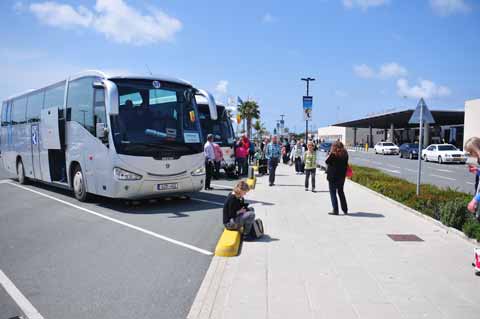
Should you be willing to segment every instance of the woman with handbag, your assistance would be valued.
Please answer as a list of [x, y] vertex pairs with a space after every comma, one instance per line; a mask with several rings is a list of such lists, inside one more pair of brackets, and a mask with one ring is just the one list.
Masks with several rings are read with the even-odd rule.
[[348, 214], [348, 208], [346, 198], [344, 192], [344, 185], [348, 168], [348, 154], [343, 144], [339, 140], [332, 145], [331, 151], [325, 162], [327, 165], [327, 179], [329, 183], [329, 188], [333, 211], [328, 214], [334, 215], [338, 215], [339, 211], [338, 207], [337, 194], [340, 200], [340, 205], [344, 214]]

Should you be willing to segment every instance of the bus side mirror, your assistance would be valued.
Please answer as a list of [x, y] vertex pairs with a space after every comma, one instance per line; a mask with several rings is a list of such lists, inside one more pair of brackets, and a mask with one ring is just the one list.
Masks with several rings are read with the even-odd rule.
[[97, 138], [102, 139], [103, 139], [107, 136], [108, 132], [108, 128], [106, 128], [105, 123], [96, 123], [96, 134]]

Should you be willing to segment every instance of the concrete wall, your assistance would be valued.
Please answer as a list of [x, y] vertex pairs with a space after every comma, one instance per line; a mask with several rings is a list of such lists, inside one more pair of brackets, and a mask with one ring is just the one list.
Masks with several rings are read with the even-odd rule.
[[[354, 128], [350, 128], [331, 126], [327, 127], [319, 128], [317, 131], [319, 141], [320, 140], [331, 141], [335, 141], [339, 139], [347, 146], [354, 146]], [[356, 139], [356, 144], [364, 144], [368, 142], [369, 128], [357, 128]], [[378, 142], [383, 140], [384, 136], [383, 129], [372, 129], [372, 132], [374, 144]]]
[[464, 135], [464, 141], [463, 146], [466, 141], [471, 137], [475, 136], [480, 137], [480, 99], [476, 99], [474, 100], [469, 100], [465, 102], [465, 112]]

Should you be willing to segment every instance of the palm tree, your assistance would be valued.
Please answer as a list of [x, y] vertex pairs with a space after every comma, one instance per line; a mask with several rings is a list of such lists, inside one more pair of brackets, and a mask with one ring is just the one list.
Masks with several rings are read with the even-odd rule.
[[241, 116], [242, 119], [246, 120], [247, 126], [247, 135], [250, 139], [251, 134], [252, 120], [253, 119], [259, 119], [260, 117], [260, 113], [259, 106], [256, 101], [251, 100], [250, 101], [246, 101], [241, 103], [238, 107], [238, 111]]
[[257, 136], [257, 140], [258, 139], [265, 133], [266, 129], [264, 123], [262, 123], [258, 120], [254, 123], [253, 128], [256, 132]]

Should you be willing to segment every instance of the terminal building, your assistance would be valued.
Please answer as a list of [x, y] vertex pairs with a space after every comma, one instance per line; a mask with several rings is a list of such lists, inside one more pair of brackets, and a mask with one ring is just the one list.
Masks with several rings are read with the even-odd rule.
[[[322, 141], [330, 141], [341, 140], [346, 146], [358, 146], [367, 144], [371, 146], [381, 141], [391, 141], [398, 145], [408, 142], [418, 142], [419, 138], [419, 125], [408, 123], [415, 109], [405, 109], [407, 110], [394, 111], [373, 115], [358, 119], [345, 122], [337, 123], [327, 127], [319, 128], [317, 134], [317, 138]], [[465, 140], [472, 136], [480, 136], [480, 99], [465, 101], [465, 110], [430, 110], [436, 123], [424, 125], [423, 144], [428, 145], [434, 143], [450, 143], [462, 149]]]

